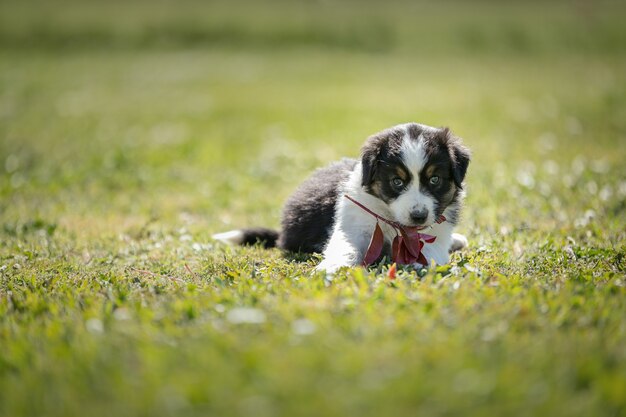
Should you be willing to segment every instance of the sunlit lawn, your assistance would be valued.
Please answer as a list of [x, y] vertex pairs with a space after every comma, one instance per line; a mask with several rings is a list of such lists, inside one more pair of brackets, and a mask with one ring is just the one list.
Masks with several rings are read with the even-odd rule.
[[[623, 8], [606, 2], [591, 9], [566, 3], [407, 5], [357, 7], [348, 5], [279, 3], [267, 7], [190, 4], [178, 7], [137, 2], [132, 5], [72, 4], [64, 9], [41, 3], [0, 5], [0, 377], [0, 416], [210, 415], [231, 416], [355, 415], [626, 416], [626, 50]], [[344, 156], [356, 157], [366, 136], [406, 120], [452, 128], [474, 152], [467, 179], [468, 196], [460, 231], [468, 236], [471, 247], [422, 277], [406, 269], [391, 283], [385, 267], [345, 270], [328, 286], [312, 272], [318, 257], [306, 260], [256, 248], [226, 248], [210, 240], [213, 233], [241, 226], [278, 226], [282, 202], [313, 169]]]

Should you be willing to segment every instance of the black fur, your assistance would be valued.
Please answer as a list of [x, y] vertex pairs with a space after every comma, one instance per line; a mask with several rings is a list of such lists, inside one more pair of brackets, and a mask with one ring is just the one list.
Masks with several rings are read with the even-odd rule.
[[[253, 244], [259, 241], [267, 248], [276, 246], [285, 251], [307, 253], [322, 252], [331, 234], [335, 216], [335, 208], [340, 184], [345, 181], [358, 162], [353, 159], [344, 159], [328, 166], [317, 170], [295, 190], [284, 206], [280, 233], [266, 229], [243, 229], [244, 236], [248, 239], [241, 244]], [[267, 232], [279, 239], [267, 239]], [[261, 236], [260, 231], [266, 234]]]
[[287, 201], [283, 211], [281, 236], [277, 245], [282, 249], [295, 252], [322, 252], [331, 234], [335, 216], [335, 207], [338, 196], [338, 190], [341, 183], [345, 181], [358, 161], [351, 159], [345, 159], [318, 170], [297, 188], [293, 195]]
[[381, 162], [388, 161], [391, 159], [398, 160], [400, 157], [400, 149], [404, 133], [401, 129], [390, 128], [369, 137], [361, 150], [362, 155], [361, 159], [363, 172], [362, 179], [362, 185], [367, 188], [371, 187], [380, 168]]
[[[462, 192], [462, 185], [470, 159], [469, 151], [460, 143], [460, 139], [452, 135], [447, 128], [431, 130], [416, 124], [411, 124], [407, 126], [388, 129], [370, 137], [362, 148], [361, 160], [362, 168], [362, 185], [367, 192], [388, 203], [398, 197], [411, 182], [416, 180], [402, 162], [401, 148], [403, 139], [407, 131], [412, 139], [418, 140], [421, 134], [425, 141], [424, 145], [428, 162], [419, 175], [420, 189], [434, 197], [438, 203], [435, 215], [439, 216], [448, 207], [452, 208], [448, 221], [456, 224], [460, 207], [458, 203]], [[335, 208], [341, 184], [346, 180], [357, 164], [357, 160], [345, 159], [313, 172], [315, 173], [300, 185], [285, 204], [281, 223], [282, 229], [280, 233], [264, 228], [242, 230], [244, 234], [242, 244], [253, 244], [260, 243], [267, 247], [276, 247], [291, 252], [309, 253], [322, 252], [331, 234], [335, 219]], [[440, 180], [439, 184], [432, 185], [429, 180], [434, 176], [438, 176]], [[402, 178], [403, 186], [394, 185], [394, 178]]]
[[[461, 144], [461, 140], [452, 134], [448, 128], [442, 128], [432, 132], [424, 132], [426, 154], [428, 162], [422, 171], [420, 181], [420, 187], [423, 192], [433, 195], [438, 203], [436, 216], [441, 215], [446, 208], [451, 207], [448, 214], [448, 221], [454, 224], [458, 222], [460, 208], [458, 203], [461, 196], [464, 180], [470, 160], [469, 150]], [[434, 186], [428, 182], [432, 175], [440, 176], [440, 183]]]
[[[428, 162], [420, 174], [420, 188], [424, 193], [432, 195], [438, 203], [435, 215], [437, 217], [442, 214], [444, 210], [458, 200], [470, 158], [469, 152], [447, 128], [443, 128], [435, 130], [425, 129], [417, 124], [411, 124], [406, 128], [410, 138], [414, 140], [419, 140], [420, 136], [425, 139], [424, 146]], [[395, 199], [415, 180], [402, 161], [401, 146], [405, 133], [404, 129], [391, 128], [370, 137], [362, 149], [362, 156], [363, 174], [362, 184], [369, 193], [389, 203]], [[400, 178], [405, 184], [400, 187], [393, 186], [393, 178]], [[433, 176], [439, 176], [440, 182], [435, 185], [431, 184], [429, 179]], [[449, 221], [456, 222], [456, 216]]]
[[455, 183], [457, 187], [462, 188], [463, 181], [465, 177], [468, 167], [470, 160], [470, 153], [468, 149], [459, 143], [455, 143], [451, 145], [453, 157], [453, 175]]
[[[439, 216], [451, 205], [456, 202], [459, 195], [460, 183], [457, 183], [457, 177], [455, 163], [455, 157], [453, 151], [451, 134], [447, 128], [443, 128], [433, 132], [424, 132], [425, 141], [424, 146], [426, 152], [427, 162], [420, 174], [420, 190], [425, 194], [431, 195], [437, 203], [435, 210], [435, 217]], [[432, 184], [430, 180], [434, 177], [438, 177], [438, 183]], [[448, 221], [455, 223], [456, 216]]]
[[405, 181], [406, 185], [410, 183], [412, 176], [401, 161], [401, 149], [402, 141], [405, 133], [402, 129], [390, 128], [370, 137], [366, 142], [362, 149], [362, 165], [363, 169], [362, 186], [371, 194], [379, 198], [388, 203], [392, 201], [400, 195], [405, 187], [401, 186], [394, 186], [391, 181], [393, 178], [400, 177]]
[[251, 228], [242, 230], [243, 234], [242, 241], [239, 243], [242, 245], [252, 245], [259, 244], [266, 248], [272, 248], [276, 246], [276, 242], [279, 238], [279, 234], [277, 231], [265, 228]]

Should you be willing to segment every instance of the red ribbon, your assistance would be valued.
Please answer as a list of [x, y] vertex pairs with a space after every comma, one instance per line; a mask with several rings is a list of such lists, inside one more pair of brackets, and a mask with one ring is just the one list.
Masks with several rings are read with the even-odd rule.
[[[424, 265], [429, 264], [422, 252], [425, 243], [433, 243], [437, 237], [419, 232], [422, 228], [405, 226], [399, 223], [387, 219], [377, 214], [349, 196], [345, 195], [343, 196], [365, 211], [375, 217], [377, 221], [371, 240], [363, 260], [363, 266], [368, 266], [374, 263], [381, 255], [384, 242], [384, 236], [378, 221], [382, 221], [395, 229], [397, 234], [392, 243], [392, 261], [399, 264], [409, 264], [418, 263]], [[447, 220], [442, 214], [436, 221], [439, 224]]]

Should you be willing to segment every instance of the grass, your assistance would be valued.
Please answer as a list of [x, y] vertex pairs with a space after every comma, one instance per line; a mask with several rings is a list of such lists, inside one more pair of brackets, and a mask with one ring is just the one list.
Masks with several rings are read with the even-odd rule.
[[[623, 5], [603, 1], [591, 7], [563, 2], [406, 4], [295, 3], [188, 4], [138, 3], [0, 2], [0, 416], [200, 415], [265, 416], [319, 415], [624, 416], [626, 412], [626, 126], [626, 50]], [[405, 268], [392, 283], [386, 277], [386, 267], [344, 270], [329, 287], [312, 272], [318, 258], [284, 257], [279, 251], [219, 246], [210, 234], [239, 226], [278, 226], [282, 201], [313, 169], [343, 156], [356, 156], [365, 137], [383, 128], [409, 120], [452, 127], [472, 149], [467, 204], [459, 231], [469, 236], [470, 248], [454, 256], [451, 264], [419, 275]]]

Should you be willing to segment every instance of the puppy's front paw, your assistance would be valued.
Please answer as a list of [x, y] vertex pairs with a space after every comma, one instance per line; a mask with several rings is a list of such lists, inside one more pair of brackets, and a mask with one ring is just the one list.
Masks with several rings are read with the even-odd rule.
[[452, 242], [450, 247], [449, 250], [450, 253], [460, 250], [468, 246], [468, 242], [467, 238], [463, 235], [457, 233], [453, 233], [452, 236]]
[[331, 258], [325, 258], [319, 263], [315, 269], [315, 272], [323, 272], [328, 280], [332, 280], [334, 276], [341, 268], [350, 267], [356, 266], [356, 264], [351, 258], [347, 257], [333, 257]]
[[327, 275], [331, 276], [336, 273], [336, 271], [345, 265], [329, 262], [327, 260], [323, 260], [323, 261], [319, 263], [315, 269], [316, 272], [323, 272]]

